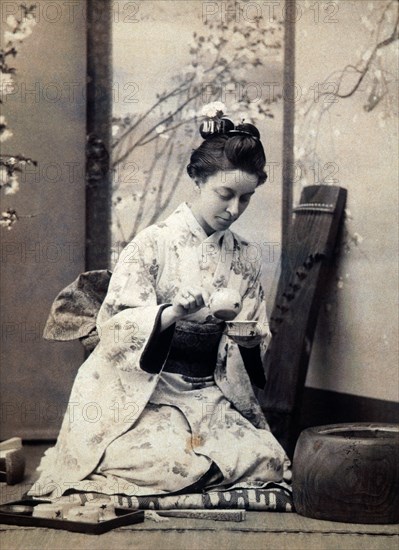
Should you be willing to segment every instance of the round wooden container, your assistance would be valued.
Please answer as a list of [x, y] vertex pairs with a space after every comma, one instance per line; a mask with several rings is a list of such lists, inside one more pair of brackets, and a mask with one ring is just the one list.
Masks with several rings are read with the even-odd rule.
[[399, 425], [393, 424], [348, 423], [308, 428], [301, 433], [296, 446], [293, 461], [293, 501], [297, 513], [312, 518], [345, 522], [378, 524], [399, 523]]

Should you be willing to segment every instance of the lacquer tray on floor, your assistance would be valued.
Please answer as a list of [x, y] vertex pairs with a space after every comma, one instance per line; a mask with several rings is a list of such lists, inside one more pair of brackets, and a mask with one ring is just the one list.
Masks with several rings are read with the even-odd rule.
[[16, 525], [58, 529], [88, 534], [102, 534], [118, 527], [135, 524], [144, 521], [144, 510], [135, 511], [119, 508], [115, 508], [115, 513], [117, 517], [109, 520], [105, 520], [97, 523], [80, 522], [63, 519], [53, 519], [37, 517], [33, 517], [31, 512], [16, 513], [12, 508], [16, 506], [24, 506], [33, 507], [39, 504], [48, 503], [48, 500], [23, 500], [8, 502], [0, 506], [0, 524]]

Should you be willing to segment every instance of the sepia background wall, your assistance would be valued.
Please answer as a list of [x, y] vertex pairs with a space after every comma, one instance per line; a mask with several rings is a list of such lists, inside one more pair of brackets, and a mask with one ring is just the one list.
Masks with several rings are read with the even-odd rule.
[[[366, 76], [357, 92], [346, 99], [314, 95], [318, 92], [335, 90], [340, 72], [345, 66], [368, 60], [375, 44], [390, 36], [395, 26], [395, 9], [382, 26], [379, 38], [370, 36], [374, 10], [385, 3], [346, 0], [334, 3], [335, 11], [325, 9], [321, 3], [319, 13], [305, 10], [313, 3], [299, 2], [304, 14], [296, 23], [296, 81], [302, 91], [302, 98], [318, 99], [317, 107], [327, 105], [327, 101], [335, 100], [319, 128], [318, 156], [308, 172], [307, 179], [302, 178], [296, 188], [298, 195], [301, 185], [314, 183], [315, 171], [320, 182], [333, 180], [348, 190], [346, 229], [339, 258], [320, 314], [307, 384], [316, 388], [385, 400], [399, 401], [397, 288], [398, 284], [398, 154], [397, 40], [379, 51], [373, 68]], [[301, 160], [301, 147], [306, 147], [306, 137], [301, 130], [304, 105], [299, 101], [296, 111], [296, 152], [299, 165]], [[376, 83], [382, 71], [387, 76], [386, 90]], [[347, 80], [344, 92], [350, 92], [356, 79], [356, 74]], [[322, 88], [325, 78], [330, 85]], [[381, 100], [373, 106], [379, 93]]]
[[[1, 438], [21, 435], [29, 439], [56, 437], [74, 377], [84, 357], [80, 344], [44, 342], [40, 337], [51, 303], [58, 291], [85, 269], [85, 184], [84, 173], [85, 127], [86, 41], [85, 2], [80, 0], [80, 8], [72, 14], [63, 2], [40, 2], [40, 18], [32, 36], [22, 45], [16, 59], [18, 90], [8, 97], [3, 109], [14, 135], [7, 143], [7, 148], [38, 160], [38, 169], [30, 168], [21, 181], [21, 192], [2, 198], [2, 209], [13, 206], [23, 216], [10, 232], [2, 228], [1, 315], [2, 341], [1, 379]], [[389, 109], [385, 99], [368, 112], [364, 108], [374, 80], [366, 82], [360, 93], [335, 104], [319, 133], [319, 161], [299, 173], [293, 186], [296, 202], [303, 185], [337, 179], [335, 183], [348, 189], [347, 233], [321, 311], [307, 383], [308, 388], [392, 404], [398, 401], [397, 338], [397, 118], [395, 104]], [[187, 62], [194, 31], [202, 33], [204, 1], [198, 0], [179, 1], [145, 0], [137, 13], [129, 10], [134, 3], [116, 2], [113, 24], [114, 74], [113, 91], [115, 116], [144, 112]], [[313, 84], [323, 81], [333, 71], [353, 62], [368, 49], [368, 31], [362, 18], [369, 2], [337, 1], [338, 13], [326, 12], [324, 2], [317, 3], [321, 11], [316, 19], [315, 2], [299, 1], [302, 12], [296, 23], [296, 80], [302, 95], [294, 104], [297, 116], [296, 151], [298, 163], [304, 162], [301, 129], [306, 99]], [[282, 101], [272, 105], [274, 117], [257, 121], [267, 150], [269, 178], [233, 229], [261, 247], [264, 272], [264, 284], [271, 304], [279, 263], [281, 232]], [[134, 174], [119, 172], [116, 176], [125, 183], [126, 195], [113, 205], [114, 250], [110, 266], [116, 261], [122, 225], [127, 235], [138, 210], [137, 199], [152, 153], [135, 150]], [[281, 49], [268, 57], [264, 67], [245, 76], [247, 83], [256, 83], [262, 91], [256, 101], [267, 102], [272, 88], [276, 94], [283, 92], [283, 63]], [[182, 200], [190, 200], [193, 189], [191, 180], [184, 175], [162, 216], [169, 214]], [[200, 140], [195, 133], [184, 142], [184, 152], [169, 160], [167, 173], [173, 176]], [[387, 55], [391, 82], [397, 80], [397, 61], [393, 55], [394, 45]], [[363, 420], [369, 420], [375, 409], [363, 409]], [[229, 107], [236, 99], [233, 93], [223, 98]], [[269, 24], [269, 11], [262, 11], [263, 23]], [[283, 12], [284, 2], [276, 2], [276, 10]], [[316, 414], [313, 410], [312, 422], [318, 424]], [[240, 26], [249, 23], [241, 17]], [[7, 2], [8, 8], [19, 3]], [[221, 3], [207, 3], [221, 8]]]
[[[86, 33], [85, 2], [81, 0], [81, 9], [70, 12], [66, 3], [40, 1], [38, 5], [36, 25], [31, 36], [22, 43], [12, 64], [16, 69], [14, 92], [5, 97], [2, 112], [14, 135], [2, 145], [2, 153], [22, 154], [38, 161], [38, 167], [29, 166], [19, 177], [20, 192], [1, 197], [1, 210], [14, 207], [22, 218], [9, 230], [1, 228], [1, 369], [0, 373], [1, 401], [1, 439], [18, 435], [31, 439], [54, 437], [59, 429], [72, 383], [83, 357], [83, 350], [79, 343], [53, 343], [42, 340], [42, 334], [51, 304], [57, 293], [85, 269], [85, 143]], [[1, 2], [1, 18], [3, 30], [8, 15], [20, 16], [19, 2]]]

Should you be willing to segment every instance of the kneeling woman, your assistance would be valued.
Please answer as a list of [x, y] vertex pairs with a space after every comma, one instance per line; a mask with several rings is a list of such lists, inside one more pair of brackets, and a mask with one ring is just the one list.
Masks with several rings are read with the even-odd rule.
[[[78, 372], [56, 446], [47, 452], [40, 465], [41, 475], [30, 494], [40, 495], [52, 493], [57, 496], [69, 489], [131, 495], [160, 495], [236, 485], [253, 487], [269, 481], [281, 482], [287, 461], [284, 451], [271, 433], [254, 392], [254, 385], [264, 384], [262, 360], [269, 336], [261, 331], [250, 339], [229, 335], [225, 322], [213, 316], [208, 306], [209, 295], [216, 289], [226, 287], [239, 292], [243, 304], [236, 320], [254, 320], [267, 327], [264, 295], [260, 284], [260, 262], [251, 261], [247, 243], [228, 228], [242, 215], [259, 185], [267, 179], [264, 170], [266, 160], [258, 131], [253, 125], [243, 124], [232, 130], [225, 128], [207, 136], [199, 148], [193, 152], [187, 169], [197, 188], [196, 198], [191, 204], [183, 203], [169, 217], [139, 233], [123, 251], [112, 276], [108, 292], [97, 319], [100, 342]], [[244, 361], [251, 354], [252, 361]]]

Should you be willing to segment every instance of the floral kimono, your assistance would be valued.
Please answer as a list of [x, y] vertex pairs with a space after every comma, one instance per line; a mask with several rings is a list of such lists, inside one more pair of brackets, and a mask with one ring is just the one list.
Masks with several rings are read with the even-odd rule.
[[[282, 480], [287, 459], [282, 448], [272, 435], [254, 393], [253, 384], [264, 376], [257, 346], [257, 361], [249, 350], [239, 347], [229, 336], [224, 322], [214, 318], [207, 306], [161, 332], [160, 316], [182, 286], [197, 285], [211, 292], [216, 288], [227, 287], [240, 291], [243, 307], [236, 320], [255, 320], [267, 327], [265, 303], [260, 281], [260, 265], [248, 255], [248, 244], [229, 230], [216, 232], [208, 237], [187, 204], [183, 203], [164, 221], [142, 231], [123, 251], [111, 278], [107, 294], [96, 320], [100, 342], [78, 371], [56, 445], [45, 454], [39, 468], [41, 475], [29, 494], [59, 496], [69, 489], [110, 494], [143, 495], [158, 495], [232, 486], [249, 487]], [[261, 356], [267, 347], [269, 335], [266, 334], [259, 351]]]

